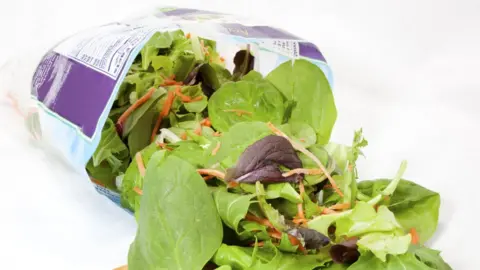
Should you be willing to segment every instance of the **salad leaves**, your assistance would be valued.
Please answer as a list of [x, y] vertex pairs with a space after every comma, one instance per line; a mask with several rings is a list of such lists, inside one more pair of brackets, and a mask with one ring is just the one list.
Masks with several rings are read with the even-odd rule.
[[155, 33], [137, 56], [120, 87], [103, 130], [99, 146], [86, 167], [92, 181], [120, 194], [122, 206], [134, 212], [138, 225], [137, 234], [129, 249], [128, 270], [168, 269], [231, 269], [235, 270], [298, 269], [451, 269], [438, 252], [423, 245], [437, 230], [440, 202], [440, 194], [402, 178], [407, 165], [403, 162], [394, 178], [362, 181], [356, 163], [368, 143], [361, 128], [355, 132], [351, 144], [347, 145], [331, 142], [330, 138], [337, 116], [332, 90], [322, 70], [314, 64], [302, 59], [283, 63], [266, 75], [254, 70], [256, 60], [248, 46], [235, 54], [233, 70], [226, 70], [223, 57], [216, 51], [216, 42], [179, 30]]

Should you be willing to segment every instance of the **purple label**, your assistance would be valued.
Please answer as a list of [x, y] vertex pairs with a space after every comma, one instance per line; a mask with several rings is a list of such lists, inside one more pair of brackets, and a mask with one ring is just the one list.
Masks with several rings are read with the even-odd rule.
[[95, 131], [99, 119], [112, 93], [116, 82], [111, 78], [66, 57], [50, 51], [42, 60], [33, 78], [33, 95], [47, 107], [65, 119], [79, 127], [82, 132], [87, 136], [91, 138]]
[[301, 38], [280, 29], [275, 28], [267, 26], [245, 26], [240, 24], [234, 23], [224, 23], [219, 25], [223, 27], [232, 35], [240, 36], [248, 38], [263, 38], [280, 39], [284, 39], [301, 40]]
[[322, 54], [317, 47], [313, 44], [309, 42], [299, 42], [299, 51], [300, 55], [306, 57], [314, 59], [319, 60], [326, 62], [326, 60]]

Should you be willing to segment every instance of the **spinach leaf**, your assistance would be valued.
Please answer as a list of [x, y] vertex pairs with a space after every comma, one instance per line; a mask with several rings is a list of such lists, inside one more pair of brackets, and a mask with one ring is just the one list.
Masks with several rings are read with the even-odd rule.
[[221, 162], [227, 167], [231, 167], [235, 165], [240, 156], [247, 147], [257, 141], [271, 134], [271, 132], [266, 123], [262, 122], [241, 122], [232, 126], [228, 132], [223, 133], [222, 137], [220, 137], [220, 148], [216, 155], [210, 157], [207, 166], [209, 167], [216, 163]]
[[90, 178], [98, 182], [107, 188], [111, 189], [112, 190], [116, 190], [117, 188], [115, 182], [115, 177], [120, 173], [114, 173], [112, 170], [111, 166], [105, 161], [101, 163], [97, 166], [94, 166], [93, 163], [92, 159], [90, 159], [86, 166], [86, 169]]
[[175, 59], [173, 67], [173, 74], [175, 74], [175, 79], [178, 81], [183, 81], [193, 69], [195, 65], [196, 59], [195, 61], [195, 56], [192, 54], [185, 53], [180, 55]]
[[266, 188], [266, 198], [269, 199], [284, 198], [294, 203], [302, 203], [302, 199], [299, 193], [295, 190], [290, 183], [277, 183], [273, 184], [269, 184]]
[[285, 222], [285, 218], [279, 213], [277, 209], [273, 208], [271, 204], [269, 204], [266, 200], [266, 194], [263, 186], [260, 182], [256, 182], [256, 193], [258, 202], [261, 209], [263, 213], [274, 227], [278, 230], [280, 231], [284, 231], [288, 228]]
[[279, 127], [279, 129], [296, 142], [306, 148], [307, 148], [315, 144], [317, 140], [315, 130], [309, 125], [305, 123], [299, 122], [290, 122]]
[[239, 233], [238, 227], [241, 220], [244, 219], [248, 211], [251, 202], [250, 201], [255, 195], [253, 194], [249, 195], [245, 195], [230, 193], [225, 189], [219, 188], [213, 193], [213, 197], [219, 214], [225, 224], [229, 227]]
[[146, 173], [144, 193], [141, 200], [141, 205], [139, 213], [137, 235], [129, 250], [128, 264], [130, 270], [159, 269], [201, 269], [215, 253], [221, 244], [223, 232], [221, 221], [212, 198], [205, 182], [192, 165], [175, 156], [169, 156], [158, 162], [149, 162]]
[[112, 120], [108, 118], [102, 131], [101, 138], [98, 146], [92, 157], [93, 166], [95, 167], [100, 165], [104, 160], [108, 163], [113, 173], [121, 171], [128, 159], [129, 152], [126, 146], [123, 142], [118, 135], [116, 130], [115, 125]]
[[231, 266], [234, 270], [240, 269], [238, 270], [248, 269], [253, 264], [253, 260], [252, 255], [253, 249], [244, 247], [234, 246], [222, 244], [218, 249], [214, 256], [213, 255], [212, 261], [216, 264], [220, 266], [226, 265]]
[[[388, 207], [394, 214], [399, 223], [406, 229], [415, 228], [419, 236], [419, 242], [423, 243], [432, 237], [436, 230], [438, 224], [438, 220], [440, 204], [440, 198], [439, 194], [410, 181], [401, 179], [394, 193], [386, 203]], [[368, 196], [375, 197], [392, 181], [384, 179], [371, 181], [363, 181], [358, 184], [359, 190]]]
[[313, 127], [317, 135], [317, 144], [324, 144], [328, 143], [337, 116], [337, 112], [332, 92], [328, 81], [321, 69], [314, 64], [306, 60], [295, 60], [294, 62], [288, 61], [280, 65], [266, 76], [266, 79], [272, 83], [285, 97], [288, 101], [294, 101], [295, 105], [291, 113], [290, 121], [295, 122], [302, 122], [308, 124]]
[[[134, 211], [138, 210], [138, 207], [136, 207], [136, 200], [140, 197], [134, 190], [135, 186], [143, 190], [143, 178], [140, 174], [138, 166], [136, 161], [132, 161], [129, 165], [127, 169], [123, 178], [120, 190], [121, 192], [121, 202], [122, 206]], [[153, 143], [148, 146], [140, 151], [140, 155], [145, 166], [148, 164], [153, 154], [157, 152], [157, 147], [155, 143]], [[159, 151], [162, 157], [165, 153], [165, 151]]]
[[128, 137], [128, 144], [130, 152], [132, 159], [134, 158], [135, 154], [143, 149], [150, 144], [151, 135], [156, 117], [157, 116], [155, 110], [150, 110], [148, 111], [140, 118], [135, 126], [131, 131]]
[[201, 146], [196, 143], [192, 141], [180, 141], [172, 145], [175, 149], [169, 154], [176, 156], [189, 163], [199, 168], [204, 166], [206, 158], [205, 155], [205, 150]]
[[230, 127], [239, 122], [254, 121], [272, 122], [274, 124], [281, 124], [284, 113], [284, 104], [282, 95], [273, 85], [266, 81], [259, 81], [255, 82], [245, 81], [227, 83], [218, 89], [210, 98], [208, 104], [208, 113], [213, 127], [217, 130], [223, 132], [228, 131]]
[[249, 73], [242, 77], [243, 82], [244, 81], [253, 81], [251, 82], [258, 81], [263, 81], [264, 78], [263, 78], [262, 74], [254, 70], [251, 70]]

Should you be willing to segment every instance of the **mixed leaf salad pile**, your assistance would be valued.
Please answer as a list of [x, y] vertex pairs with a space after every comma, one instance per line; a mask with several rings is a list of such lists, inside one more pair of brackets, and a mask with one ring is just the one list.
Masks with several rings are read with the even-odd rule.
[[216, 42], [179, 31], [156, 33], [139, 53], [121, 87], [103, 131], [99, 146], [86, 168], [93, 181], [120, 193], [123, 206], [134, 212], [138, 225], [137, 235], [129, 250], [127, 267], [131, 270], [162, 269], [306, 269], [451, 269], [438, 252], [423, 245], [433, 236], [437, 226], [440, 203], [439, 194], [402, 178], [407, 163], [402, 163], [397, 173], [390, 179], [359, 181], [356, 162], [367, 143], [360, 130], [356, 131], [351, 146], [329, 142], [337, 114], [332, 91], [322, 70], [306, 60], [286, 61], [265, 76], [253, 70], [255, 58], [248, 47], [235, 55], [233, 74], [225, 68], [224, 60], [216, 50]]

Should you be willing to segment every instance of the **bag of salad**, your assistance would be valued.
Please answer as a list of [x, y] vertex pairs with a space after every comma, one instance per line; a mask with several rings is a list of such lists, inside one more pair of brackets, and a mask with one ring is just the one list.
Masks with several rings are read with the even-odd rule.
[[332, 89], [332, 75], [323, 55], [314, 44], [279, 29], [221, 13], [181, 8], [163, 8], [143, 17], [109, 24], [80, 32], [60, 42], [42, 57], [31, 80], [31, 105], [25, 114], [27, 124], [33, 137], [43, 142], [60, 155], [77, 171], [85, 175], [100, 193], [135, 215], [138, 225], [137, 235], [130, 248], [127, 268], [132, 269], [334, 269], [394, 269], [406, 265], [411, 269], [450, 269], [436, 251], [423, 246], [437, 228], [440, 198], [437, 193], [401, 178], [406, 166], [405, 161], [392, 180], [358, 181], [356, 161], [367, 144], [360, 130], [356, 132], [351, 146], [330, 142], [330, 137], [337, 115]]

